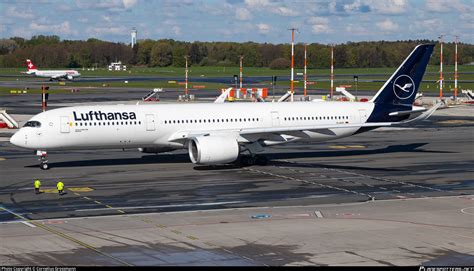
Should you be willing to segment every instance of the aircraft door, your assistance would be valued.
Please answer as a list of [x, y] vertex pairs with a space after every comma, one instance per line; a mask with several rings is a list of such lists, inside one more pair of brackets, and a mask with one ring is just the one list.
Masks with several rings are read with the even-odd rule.
[[276, 111], [272, 111], [271, 113], [272, 123], [272, 127], [276, 127], [280, 125], [279, 113]]
[[63, 133], [69, 133], [70, 131], [70, 125], [69, 117], [67, 116], [61, 116], [60, 119], [60, 132]]
[[367, 116], [367, 111], [365, 109], [361, 109], [360, 111], [359, 109], [360, 123], [364, 123], [366, 122], [368, 117]]
[[146, 117], [146, 130], [149, 131], [154, 131], [155, 129], [155, 119], [153, 114], [147, 114]]

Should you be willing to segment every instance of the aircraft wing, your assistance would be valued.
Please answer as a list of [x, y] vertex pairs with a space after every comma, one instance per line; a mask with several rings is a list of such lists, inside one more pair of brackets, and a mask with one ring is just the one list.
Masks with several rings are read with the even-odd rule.
[[288, 127], [269, 127], [247, 128], [219, 129], [208, 131], [210, 130], [181, 131], [174, 133], [168, 140], [171, 142], [177, 142], [199, 136], [222, 135], [228, 137], [235, 137], [241, 142], [255, 141], [259, 139], [265, 139], [275, 137], [280, 137], [283, 135], [294, 135], [298, 136], [300, 135], [304, 136], [305, 135], [298, 132], [311, 131], [323, 133], [332, 133], [331, 129], [374, 127], [375, 128], [382, 127], [403, 125], [420, 121], [425, 120], [431, 116], [435, 111], [443, 105], [441, 101], [428, 110], [419, 108], [419, 107], [411, 111], [420, 112], [426, 111], [416, 118], [400, 122], [378, 122], [346, 124], [334, 124], [312, 125]]
[[262, 127], [256, 128], [224, 129], [220, 129], [209, 131], [180, 131], [173, 134], [168, 140], [171, 141], [176, 141], [185, 140], [190, 138], [199, 136], [218, 135], [232, 136], [237, 137], [249, 135], [254, 135], [265, 136], [265, 134], [272, 135], [280, 135], [290, 133], [305, 131], [325, 131], [330, 129], [341, 128], [349, 128], [372, 127], [380, 127], [389, 126], [393, 123], [366, 123], [362, 124], [343, 124], [321, 125], [296, 126], [294, 127]]
[[389, 126], [393, 123], [380, 123], [348, 124], [344, 124], [322, 125], [300, 126], [292, 127], [278, 127], [256, 128], [244, 128], [239, 130], [239, 134], [244, 135], [250, 134], [265, 133], [275, 133], [284, 134], [285, 132], [306, 131], [314, 131], [330, 129], [341, 128], [348, 128], [371, 127], [376, 127]]

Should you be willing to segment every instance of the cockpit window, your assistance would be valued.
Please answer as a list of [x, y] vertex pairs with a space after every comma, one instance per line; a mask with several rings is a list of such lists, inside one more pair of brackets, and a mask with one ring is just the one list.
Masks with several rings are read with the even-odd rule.
[[37, 121], [28, 121], [28, 123], [27, 121], [23, 127], [33, 127], [37, 128], [41, 127], [41, 123]]

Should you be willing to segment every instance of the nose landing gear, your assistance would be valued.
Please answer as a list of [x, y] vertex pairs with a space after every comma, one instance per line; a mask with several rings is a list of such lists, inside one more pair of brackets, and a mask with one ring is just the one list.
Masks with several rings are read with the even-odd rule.
[[40, 168], [43, 170], [48, 170], [49, 168], [47, 157], [47, 152], [45, 151], [38, 151], [40, 150], [36, 151], [36, 155], [40, 157], [38, 159], [40, 162]]

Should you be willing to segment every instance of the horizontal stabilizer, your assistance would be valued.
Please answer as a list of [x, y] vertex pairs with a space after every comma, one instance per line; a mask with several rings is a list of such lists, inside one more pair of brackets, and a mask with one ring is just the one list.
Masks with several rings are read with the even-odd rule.
[[413, 110], [401, 111], [400, 111], [389, 113], [389, 116], [401, 116], [413, 114], [418, 113], [425, 112], [427, 109], [423, 107], [415, 107], [414, 105]]
[[405, 124], [412, 123], [425, 120], [429, 118], [432, 114], [444, 104], [443, 102], [439, 102], [433, 106], [428, 110], [419, 116], [413, 119], [401, 122], [398, 124]]

